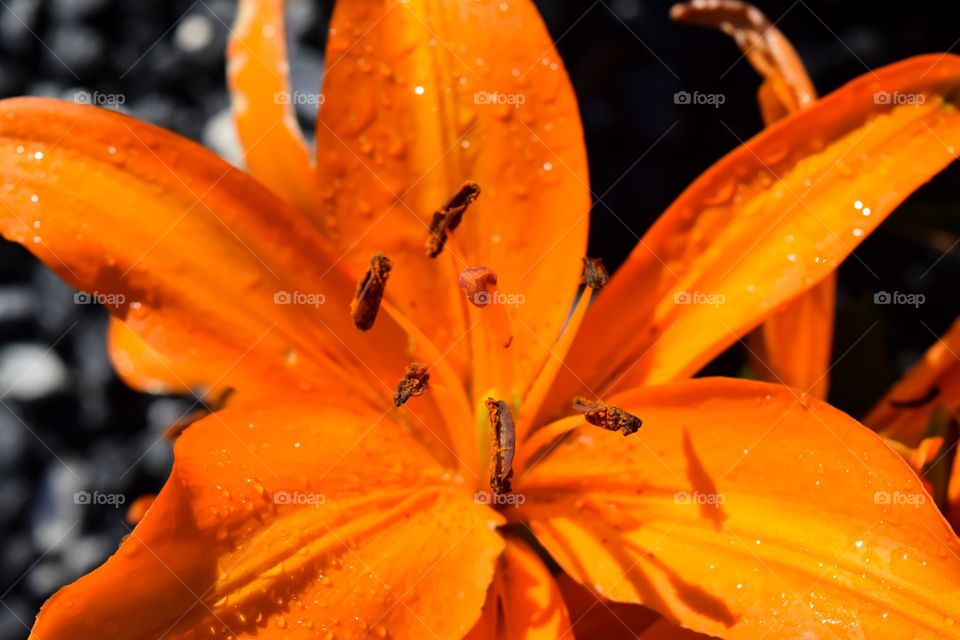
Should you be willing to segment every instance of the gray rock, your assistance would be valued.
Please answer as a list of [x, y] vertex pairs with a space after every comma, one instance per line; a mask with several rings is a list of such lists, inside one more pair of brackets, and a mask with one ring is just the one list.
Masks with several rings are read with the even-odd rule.
[[40, 0], [7, 0], [3, 9], [0, 13], [0, 40], [9, 51], [21, 51], [35, 41], [34, 34], [39, 27], [40, 9], [41, 4]]
[[[25, 451], [27, 438], [31, 437], [22, 422], [4, 405], [0, 405], [0, 472], [5, 472], [16, 464]], [[0, 506], [4, 503], [2, 495], [4, 483], [0, 483]]]
[[68, 460], [53, 460], [48, 467], [33, 502], [31, 513], [31, 531], [34, 544], [41, 553], [54, 548], [59, 548], [79, 536], [84, 510], [91, 508], [89, 501], [84, 499], [81, 491], [86, 491], [84, 479], [88, 474], [83, 464]]
[[213, 150], [228, 162], [237, 166], [243, 166], [243, 149], [235, 128], [231, 114], [230, 109], [226, 108], [212, 116], [205, 124], [202, 134], [202, 141], [204, 145]]
[[36, 299], [34, 294], [29, 287], [21, 286], [5, 286], [0, 288], [0, 322], [22, 321], [28, 319], [34, 312], [36, 308]]
[[24, 343], [18, 343], [0, 348], [0, 398], [6, 398], [27, 401], [37, 400], [67, 387], [69, 378], [66, 366], [54, 350], [48, 345]]
[[[96, 31], [82, 25], [71, 25], [53, 29], [45, 39], [49, 48], [44, 51], [52, 57], [54, 61], [64, 68], [62, 76], [75, 78], [84, 75], [97, 64], [101, 63], [105, 54], [103, 40]], [[57, 71], [57, 65], [52, 63], [51, 68]]]
[[74, 21], [86, 19], [103, 10], [110, 4], [111, 0], [52, 0], [52, 14], [61, 20], [68, 21]]
[[215, 28], [212, 17], [205, 12], [197, 11], [183, 18], [178, 24], [173, 36], [175, 45], [181, 50], [189, 54], [195, 53], [206, 49], [214, 42]]

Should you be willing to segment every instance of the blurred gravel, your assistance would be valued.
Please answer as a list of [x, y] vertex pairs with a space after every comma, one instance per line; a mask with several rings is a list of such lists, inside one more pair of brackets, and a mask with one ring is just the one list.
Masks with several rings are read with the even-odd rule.
[[[136, 496], [159, 489], [171, 463], [170, 447], [159, 438], [164, 428], [192, 408], [183, 398], [149, 398], [126, 389], [113, 375], [104, 349], [105, 312], [97, 306], [74, 304], [73, 291], [16, 245], [0, 242], [0, 605], [0, 640], [25, 637], [40, 604], [51, 592], [102, 562], [127, 532], [122, 509], [108, 504], [78, 504], [78, 492], [120, 495], [128, 505]], [[617, 265], [653, 219], [701, 170], [761, 128], [754, 101], [757, 79], [725, 36], [667, 22], [668, 2], [545, 0], [539, 3], [570, 69], [580, 99], [591, 158], [592, 188], [605, 204], [594, 209], [591, 253]], [[5, 0], [0, 3], [0, 97], [27, 94], [67, 98], [113, 96], [112, 106], [205, 143], [229, 160], [240, 156], [229, 118], [223, 52], [235, 7], [230, 0]], [[842, 270], [837, 355], [857, 345], [835, 368], [834, 402], [857, 415], [958, 313], [955, 282], [960, 264], [955, 250], [940, 259], [958, 235], [959, 172], [955, 167], [929, 185], [858, 251], [863, 264], [851, 260]], [[901, 5], [863, 5], [802, 1], [761, 3], [764, 9], [795, 42], [823, 93], [870, 68], [913, 54], [951, 48], [960, 38], [955, 3], [913, 2], [908, 16]], [[323, 28], [329, 14], [329, 2], [288, 1], [294, 89], [314, 92], [323, 66]], [[878, 307], [869, 303], [876, 290], [924, 292], [929, 301], [922, 309]], [[726, 103], [717, 110], [675, 105], [671, 96], [679, 90], [725, 93]], [[736, 374], [744, 358], [733, 348], [710, 370]], [[307, 107], [297, 112], [305, 131], [312, 132], [315, 114]]]

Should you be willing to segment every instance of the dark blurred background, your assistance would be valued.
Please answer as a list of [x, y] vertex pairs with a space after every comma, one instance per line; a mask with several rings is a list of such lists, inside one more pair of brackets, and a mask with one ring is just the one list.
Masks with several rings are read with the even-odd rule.
[[[94, 305], [74, 305], [73, 293], [20, 247], [4, 242], [0, 251], [0, 639], [25, 637], [41, 602], [56, 589], [100, 563], [128, 531], [121, 507], [75, 504], [76, 491], [116, 492], [129, 502], [142, 493], [158, 491], [171, 462], [170, 446], [159, 437], [164, 427], [192, 408], [184, 398], [149, 398], [126, 389], [114, 376], [104, 352], [105, 311]], [[754, 96], [760, 81], [731, 40], [719, 33], [669, 22], [669, 3], [634, 0], [544, 0], [538, 3], [570, 71], [582, 110], [595, 195], [603, 197], [592, 213], [591, 254], [602, 256], [611, 267], [619, 263], [659, 213], [706, 167], [762, 128]], [[229, 158], [236, 156], [225, 89], [224, 48], [235, 8], [232, 0], [0, 0], [0, 97], [28, 94], [72, 98], [78, 90], [123, 95], [122, 110], [205, 143]], [[873, 235], [841, 269], [831, 402], [854, 415], [861, 415], [897, 376], [947, 328], [958, 311], [960, 170], [954, 165], [913, 197]], [[797, 47], [821, 95], [873, 68], [919, 53], [952, 50], [960, 45], [960, 7], [956, 3], [915, 0], [909, 4], [801, 0], [764, 2], [759, 5]], [[331, 3], [288, 0], [294, 89], [312, 93], [322, 72], [324, 31]], [[925, 294], [921, 307], [873, 305], [873, 293], [882, 290]], [[681, 90], [723, 94], [727, 100], [719, 107], [674, 104], [673, 94]], [[743, 349], [738, 345], [709, 367], [711, 372], [737, 375], [743, 371]], [[314, 116], [307, 107], [299, 116], [310, 135]]]

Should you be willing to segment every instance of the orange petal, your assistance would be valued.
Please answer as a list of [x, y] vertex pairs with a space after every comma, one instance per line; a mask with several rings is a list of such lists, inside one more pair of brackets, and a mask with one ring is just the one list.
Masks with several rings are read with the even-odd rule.
[[824, 280], [899, 203], [954, 159], [954, 146], [960, 146], [960, 117], [952, 101], [960, 82], [960, 58], [949, 55], [917, 57], [864, 75], [803, 111], [772, 126], [725, 157], [694, 182], [662, 216], [601, 293], [585, 319], [568, 359], [568, 366], [553, 395], [552, 406], [557, 408], [585, 386], [595, 393], [688, 377], [785, 303]]
[[[446, 352], [461, 372], [465, 370], [469, 340], [458, 342], [467, 326], [463, 296], [457, 286], [457, 275], [467, 267], [486, 266], [498, 273], [500, 290], [514, 317], [515, 339], [510, 350], [473, 354], [475, 358], [517, 358], [515, 389], [525, 389], [557, 337], [576, 290], [587, 234], [589, 199], [586, 159], [576, 101], [558, 52], [531, 1], [461, 0], [439, 3], [422, 0], [344, 0], [336, 3], [328, 44], [323, 103], [317, 127], [317, 171], [325, 189], [324, 207], [331, 212], [330, 233], [354, 270], [361, 266], [373, 248], [387, 252], [399, 266], [387, 297]], [[433, 261], [425, 255], [430, 217], [467, 181], [477, 182], [482, 190], [441, 254]], [[476, 380], [475, 395], [485, 391], [484, 381]]]
[[846, 637], [960, 637], [955, 623], [956, 603], [960, 597], [960, 544], [909, 467], [873, 433], [821, 401], [800, 397], [786, 387], [742, 380], [700, 379], [626, 392], [610, 400], [644, 419], [643, 430], [628, 438], [585, 425], [557, 446], [550, 456], [513, 484], [526, 501], [514, 518], [527, 520], [541, 542], [567, 572], [608, 599], [644, 604], [692, 630], [733, 638], [821, 636], [825, 633]]
[[932, 345], [924, 355], [884, 396], [869, 413], [864, 420], [866, 424], [886, 437], [898, 440], [915, 447], [924, 436], [935, 410], [941, 406], [951, 413], [960, 409], [960, 320], [956, 320], [946, 334]]
[[305, 99], [321, 100], [319, 93], [308, 96], [293, 95], [290, 87], [284, 28], [284, 0], [240, 0], [227, 51], [227, 67], [234, 119], [244, 150], [245, 164], [258, 179], [317, 222], [319, 215], [319, 191], [316, 186], [310, 154], [296, 120], [295, 101]]
[[191, 363], [180, 361], [181, 366], [165, 357], [153, 348], [123, 322], [111, 316], [108, 331], [108, 348], [110, 357], [116, 371], [126, 384], [136, 389], [149, 393], [187, 393], [210, 382], [204, 376], [202, 371], [195, 370]]
[[[756, 376], [763, 380], [783, 383], [820, 398], [825, 398], [827, 393], [835, 308], [836, 275], [829, 275], [819, 284], [770, 316], [762, 326], [750, 336], [750, 354]], [[754, 6], [734, 0], [718, 0], [677, 5], [671, 11], [671, 16], [678, 20], [720, 28], [735, 40], [755, 69], [765, 80], [758, 97], [765, 124], [769, 125], [814, 103], [816, 93], [802, 61], [786, 37]]]
[[[197, 145], [165, 131], [112, 112], [45, 99], [27, 98], [0, 102], [0, 177], [7, 186], [0, 221], [4, 237], [23, 244], [69, 283], [87, 292], [84, 301], [100, 301], [163, 358], [145, 356], [142, 347], [122, 338], [113, 344], [128, 349], [126, 378], [159, 379], [179, 388], [198, 384], [233, 387], [242, 394], [262, 392], [272, 386], [330, 385], [364, 392], [377, 406], [386, 407], [395, 379], [407, 362], [405, 335], [389, 318], [381, 318], [373, 332], [362, 334], [353, 327], [346, 307], [356, 285], [324, 255], [318, 233], [303, 217], [248, 176]], [[147, 369], [140, 375], [135, 368], [142, 363]]]
[[499, 559], [496, 573], [489, 589], [481, 618], [477, 624], [465, 638], [469, 640], [487, 640], [493, 638], [504, 640], [529, 639], [555, 640], [571, 633], [570, 623], [562, 596], [554, 579], [540, 557], [526, 543], [515, 537], [507, 538], [505, 550]]
[[761, 380], [785, 384], [820, 399], [826, 398], [829, 386], [836, 299], [836, 273], [829, 275], [810, 290], [804, 293], [767, 318], [762, 327], [750, 335], [749, 359], [755, 374]]
[[467, 487], [444, 480], [442, 472], [393, 420], [329, 396], [289, 396], [227, 409], [198, 422], [177, 440], [172, 476], [137, 527], [103, 566], [56, 593], [42, 608], [31, 638], [200, 638], [315, 638], [330, 633], [342, 638], [365, 635], [394, 638], [461, 637], [476, 623], [504, 541], [494, 529], [503, 520], [486, 506], [475, 504]]

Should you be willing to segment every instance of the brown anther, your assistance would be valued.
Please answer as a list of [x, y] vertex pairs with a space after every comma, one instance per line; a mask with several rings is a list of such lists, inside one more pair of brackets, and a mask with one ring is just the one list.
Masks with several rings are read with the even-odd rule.
[[516, 445], [516, 433], [511, 411], [505, 402], [488, 398], [485, 403], [491, 425], [492, 439], [491, 445], [490, 486], [496, 496], [511, 492], [511, 481], [513, 474], [512, 466]]
[[371, 257], [370, 266], [362, 280], [358, 284], [354, 299], [351, 304], [351, 316], [356, 327], [363, 331], [369, 330], [375, 322], [384, 293], [386, 284], [392, 269], [392, 261], [380, 252]]
[[599, 258], [583, 257], [583, 268], [581, 280], [582, 284], [595, 290], [599, 290], [606, 285], [609, 279], [609, 274], [602, 261], [603, 260]]
[[460, 286], [464, 291], [470, 303], [477, 307], [484, 307], [490, 304], [491, 298], [489, 288], [497, 286], [497, 276], [495, 272], [489, 268], [484, 266], [468, 268], [461, 272], [458, 280]]
[[606, 405], [602, 402], [593, 403], [581, 397], [576, 397], [573, 402], [574, 409], [584, 413], [584, 417], [587, 423], [611, 431], [620, 431], [625, 437], [638, 431], [642, 425], [642, 420], [618, 407]]
[[219, 396], [209, 401], [201, 400], [203, 406], [182, 417], [167, 427], [164, 433], [164, 438], [168, 441], [174, 441], [190, 426], [194, 423], [216, 411], [223, 409], [226, 405], [231, 396], [235, 393], [235, 389], [231, 387], [226, 387], [220, 392]]
[[435, 258], [442, 252], [447, 239], [447, 235], [458, 227], [464, 214], [469, 206], [480, 194], [480, 188], [476, 183], [467, 181], [459, 189], [442, 207], [433, 214], [429, 229], [430, 234], [426, 243], [427, 255], [431, 258]]
[[429, 381], [429, 374], [427, 366], [421, 363], [414, 362], [407, 366], [404, 378], [399, 381], [394, 396], [394, 403], [396, 407], [402, 406], [411, 397], [416, 397], [423, 394]]

